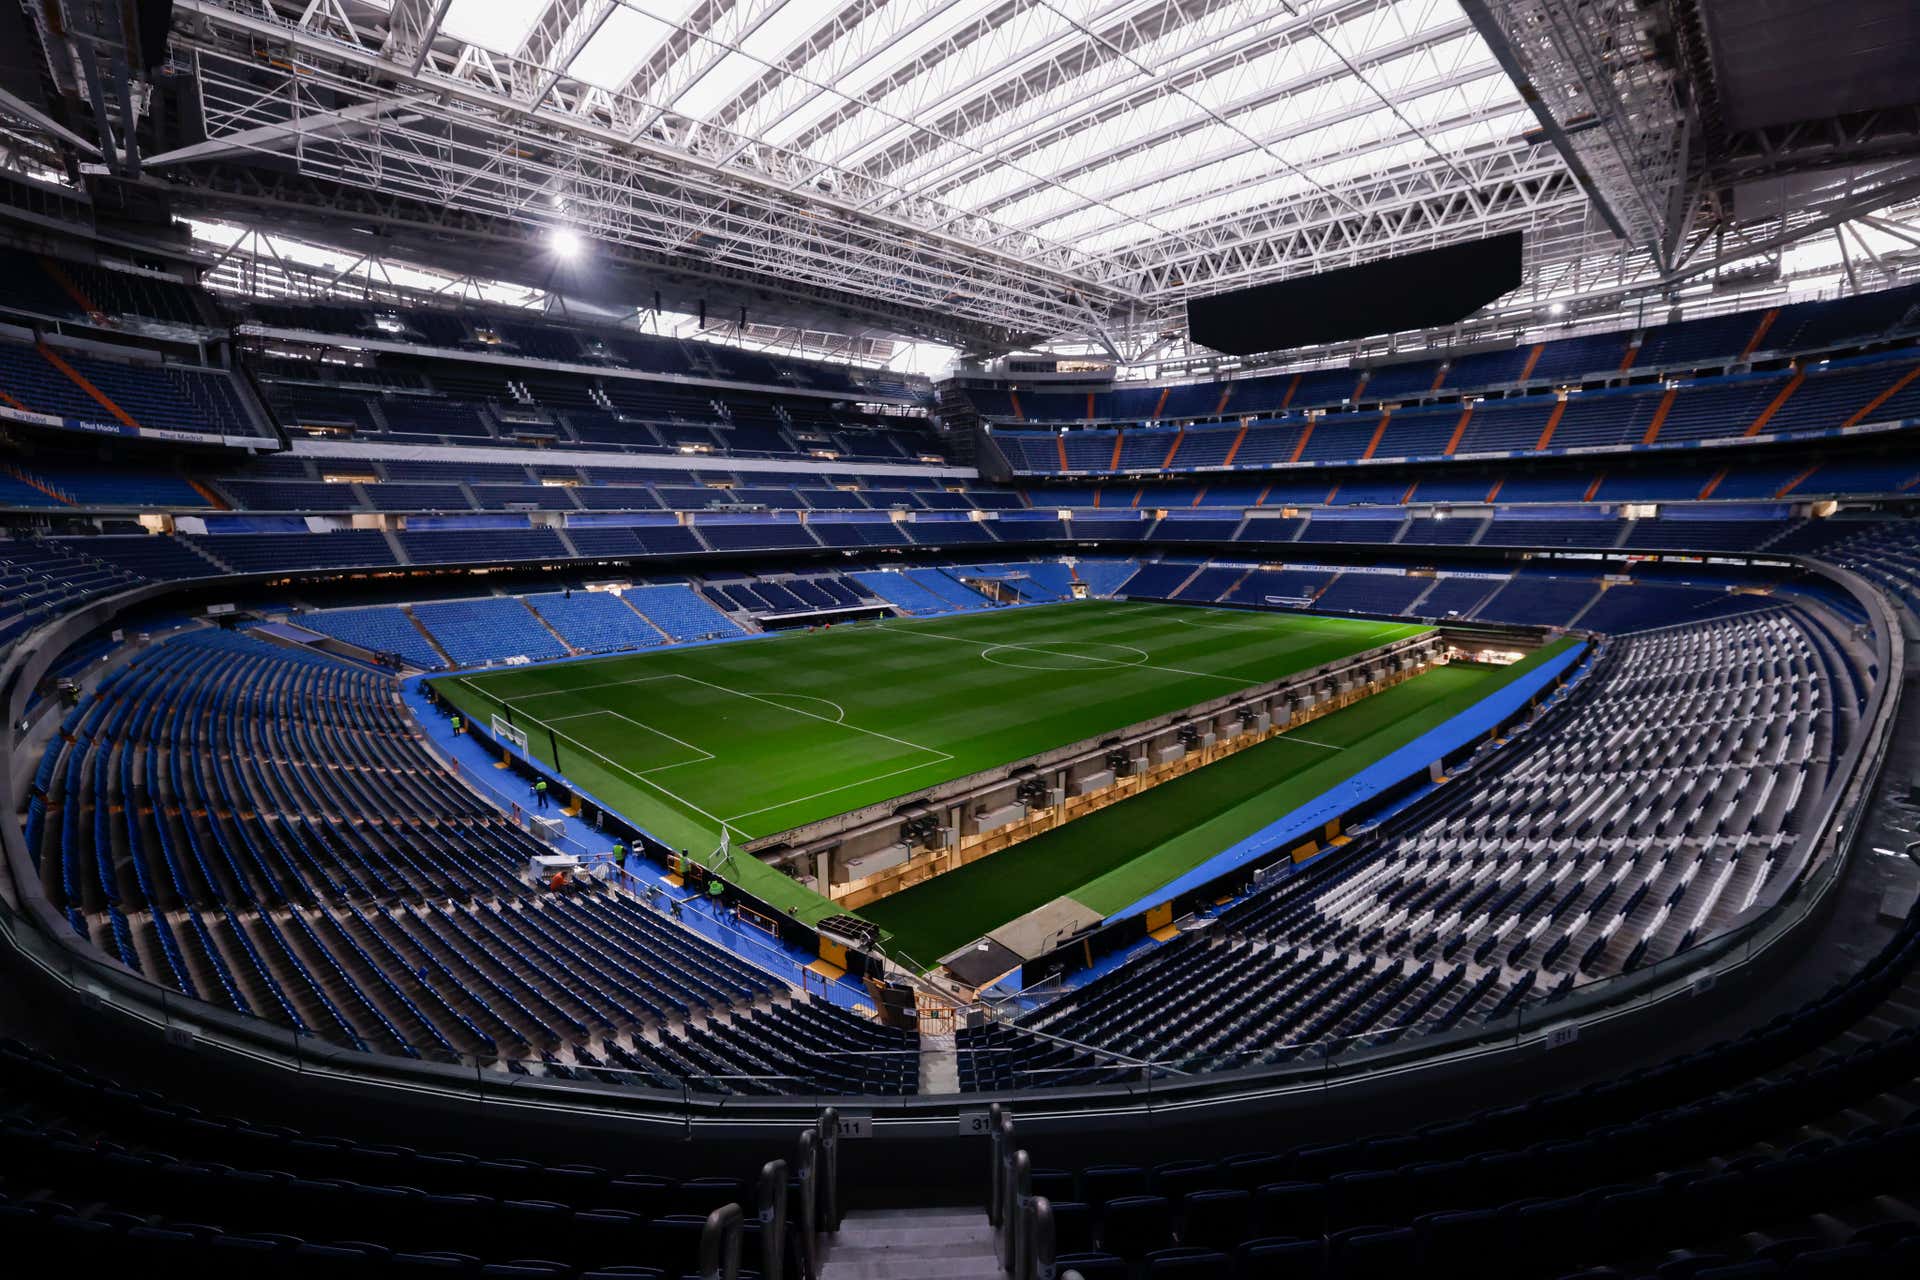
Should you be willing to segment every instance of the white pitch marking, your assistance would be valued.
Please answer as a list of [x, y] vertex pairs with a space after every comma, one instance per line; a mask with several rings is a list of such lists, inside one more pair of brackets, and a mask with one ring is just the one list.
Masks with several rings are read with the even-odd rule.
[[833, 700], [811, 695], [773, 691], [762, 695], [745, 695], [749, 696], [758, 696], [768, 700], [776, 700], [784, 698], [790, 698], [820, 703], [834, 708], [837, 713], [835, 723], [844, 724], [847, 713], [842, 705]]
[[700, 756], [700, 760], [688, 760], [637, 772], [644, 774], [649, 774], [666, 769], [679, 767], [683, 764], [700, 763], [718, 758], [715, 754], [664, 731], [612, 709], [600, 709], [546, 719], [545, 724], [556, 724], [564, 721], [601, 716], [615, 716], [641, 729], [667, 739]]
[[[881, 629], [914, 637], [945, 640], [966, 644], [984, 651], [1002, 649], [1026, 650], [1054, 657], [1084, 657], [1088, 655], [1063, 654], [1041, 646], [1045, 643], [1023, 644], [1002, 642], [989, 644], [967, 638], [923, 631], [910, 631], [881, 625]], [[1236, 677], [1145, 663], [1137, 664], [1112, 664], [1110, 660], [1095, 658], [1111, 665], [1081, 668], [1081, 672], [1122, 669], [1158, 671], [1164, 673], [1218, 680], [1235, 684], [1237, 688], [1243, 688], [1259, 682]], [[1076, 644], [1093, 645], [1107, 642], [1062, 640], [1054, 643], [1060, 647]], [[1075, 669], [1069, 668], [1045, 668], [1065, 674]]]
[[[498, 699], [503, 702], [514, 703], [542, 698], [582, 692], [587, 690], [641, 684], [679, 677], [677, 673], [662, 673], [654, 675], [635, 677], [629, 679], [574, 686]], [[463, 683], [471, 684], [463, 678]]]
[[682, 805], [704, 818], [717, 824], [724, 831], [730, 831], [749, 839], [746, 832], [732, 826], [730, 822], [709, 812], [690, 801], [629, 768], [614, 761], [599, 752], [569, 736], [568, 741], [574, 747], [596, 758], [609, 767], [632, 778], [641, 785], [657, 791], [672, 801]]
[[866, 777], [852, 782], [807, 795], [731, 816], [727, 821], [734, 822], [764, 813], [774, 811], [846, 790], [868, 785], [902, 774], [929, 767], [940, 762], [924, 762], [911, 765], [885, 773]]
[[1286, 730], [1282, 730], [1279, 737], [1287, 741], [1296, 742], [1335, 751], [1343, 751], [1348, 749], [1347, 747], [1330, 744], [1311, 739], [1291, 735]]
[[925, 754], [938, 756], [943, 760], [952, 760], [952, 754], [923, 746], [888, 734], [852, 724], [832, 720], [825, 716], [786, 706], [759, 695], [739, 691], [726, 686], [676, 672], [679, 678], [734, 696], [755, 700], [788, 712], [808, 717], [882, 739]]

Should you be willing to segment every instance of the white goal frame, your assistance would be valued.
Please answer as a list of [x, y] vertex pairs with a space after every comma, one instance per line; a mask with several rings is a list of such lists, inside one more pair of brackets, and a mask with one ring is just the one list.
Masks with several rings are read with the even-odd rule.
[[529, 741], [527, 732], [523, 729], [517, 728], [496, 712], [491, 718], [491, 729], [496, 737], [516, 747], [523, 756], [529, 756]]

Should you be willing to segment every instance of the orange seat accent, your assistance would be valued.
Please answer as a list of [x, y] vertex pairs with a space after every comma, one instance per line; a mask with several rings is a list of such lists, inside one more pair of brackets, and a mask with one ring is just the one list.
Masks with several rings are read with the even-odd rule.
[[1742, 435], [1745, 439], [1757, 436], [1804, 381], [1804, 372], [1796, 369], [1794, 375]]
[[1056, 442], [1060, 467], [1063, 472], [1070, 469], [1064, 443], [1064, 434], [1056, 434]]
[[1152, 415], [1153, 420], [1158, 420], [1161, 416], [1166, 402], [1169, 397], [1171, 388], [1169, 387], [1163, 387], [1157, 402], [1156, 407]]
[[1444, 450], [1444, 456], [1452, 456], [1460, 443], [1466, 431], [1473, 412], [1473, 406], [1469, 404], [1464, 408]]
[[91, 318], [98, 320], [105, 319], [105, 315], [68, 272], [52, 259], [41, 256], [39, 261], [46, 272], [65, 293]]
[[1547, 448], [1565, 411], [1567, 401], [1563, 399], [1557, 402], [1544, 428], [1535, 445], [1535, 450], [1540, 451]]
[[1504, 483], [1504, 478], [1496, 480], [1490, 489], [1485, 499], [1486, 502], [1491, 503], [1495, 501]]
[[1531, 377], [1542, 355], [1545, 344], [1541, 343], [1535, 345], [1531, 351], [1520, 375], [1519, 381], [1524, 382]]
[[189, 480], [188, 482], [194, 490], [214, 508], [220, 510], [229, 510], [231, 506], [209, 487], [196, 480]]
[[124, 425], [138, 430], [140, 423], [45, 344], [40, 344], [37, 349], [46, 360], [78, 386]]
[[1301, 435], [1288, 459], [1289, 463], [1298, 462], [1310, 440], [1319, 419], [1311, 418], [1307, 422], [1306, 429]]
[[1362, 456], [1362, 460], [1369, 460], [1373, 458], [1380, 444], [1390, 422], [1391, 414], [1390, 410], [1383, 414], [1370, 439], [1369, 443]]
[[1009, 389], [1009, 393], [1010, 401], [1016, 420], [1025, 421], [1024, 413], [1019, 400], [1018, 394], [1016, 390]]
[[1722, 468], [1714, 474], [1704, 486], [1697, 497], [1700, 501], [1711, 497], [1723, 481], [1728, 473], [1726, 468]]
[[1279, 408], [1282, 412], [1289, 406], [1303, 378], [1303, 374], [1296, 373], [1290, 382]]
[[1890, 386], [1877, 395], [1858, 411], [1852, 415], [1841, 424], [1843, 429], [1856, 426], [1912, 382], [1920, 373], [1920, 364], [1916, 364]]
[[1596, 475], [1585, 492], [1583, 501], [1592, 501], [1605, 479], [1606, 473], [1602, 471]]
[[[1124, 431], [1118, 431], [1116, 435], [1109, 466], [1110, 471], [1118, 471], [1124, 439]], [[1091, 402], [1091, 393], [1089, 393], [1089, 401]]]
[[1162, 463], [1162, 470], [1170, 468], [1186, 434], [1185, 428], [1180, 428], [1177, 433]]
[[1741, 360], [1749, 358], [1766, 336], [1779, 313], [1778, 307], [1768, 310], [1762, 317], [1755, 330], [1741, 351]]
[[1669, 388], [1663, 396], [1644, 436], [1642, 443], [1648, 445], [1654, 444], [1677, 396], [1677, 388]]
[[1807, 468], [1797, 475], [1773, 495], [1777, 498], [1784, 497], [1809, 478], [1818, 470], [1819, 463]]
[[1243, 420], [1240, 429], [1223, 460], [1223, 465], [1227, 466], [1231, 465], [1249, 430], [1250, 420]]

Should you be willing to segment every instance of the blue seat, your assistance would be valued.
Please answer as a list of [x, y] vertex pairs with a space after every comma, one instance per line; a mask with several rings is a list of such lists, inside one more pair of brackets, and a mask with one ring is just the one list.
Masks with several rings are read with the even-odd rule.
[[1116, 1197], [1142, 1196], [1148, 1193], [1146, 1169], [1130, 1165], [1095, 1165], [1083, 1170], [1081, 1176], [1081, 1194], [1083, 1199], [1097, 1210]]
[[1091, 1208], [1083, 1203], [1069, 1201], [1055, 1202], [1050, 1200], [1054, 1226], [1054, 1248], [1056, 1254], [1086, 1252], [1093, 1248], [1093, 1232], [1094, 1220]]
[[1234, 1280], [1235, 1272], [1234, 1260], [1230, 1255], [1216, 1251], [1183, 1248], [1155, 1252], [1148, 1259], [1144, 1276], [1157, 1280]]
[[1151, 1181], [1153, 1191], [1166, 1197], [1177, 1206], [1188, 1193], [1199, 1190], [1227, 1186], [1222, 1180], [1218, 1165], [1211, 1161], [1187, 1160], [1159, 1165], [1154, 1168]]
[[1337, 1232], [1329, 1238], [1329, 1275], [1337, 1280], [1397, 1280], [1418, 1270], [1418, 1239], [1412, 1228], [1368, 1226]]
[[1102, 1249], [1135, 1262], [1148, 1253], [1171, 1244], [1172, 1210], [1167, 1198], [1159, 1196], [1134, 1195], [1118, 1197], [1107, 1202], [1102, 1211], [1099, 1237]]
[[1326, 1225], [1325, 1192], [1323, 1184], [1307, 1182], [1285, 1182], [1261, 1186], [1255, 1196], [1255, 1227], [1266, 1235], [1287, 1238], [1320, 1235]]
[[1245, 1190], [1200, 1190], [1186, 1196], [1180, 1239], [1183, 1244], [1213, 1249], [1233, 1249], [1248, 1237], [1253, 1219], [1253, 1195]]
[[1127, 1262], [1121, 1258], [1103, 1253], [1056, 1255], [1056, 1274], [1063, 1274], [1070, 1270], [1078, 1272], [1083, 1280], [1132, 1280]]
[[1241, 1247], [1237, 1256], [1239, 1280], [1316, 1280], [1325, 1274], [1326, 1253], [1324, 1243], [1318, 1238], [1264, 1238], [1250, 1241]]

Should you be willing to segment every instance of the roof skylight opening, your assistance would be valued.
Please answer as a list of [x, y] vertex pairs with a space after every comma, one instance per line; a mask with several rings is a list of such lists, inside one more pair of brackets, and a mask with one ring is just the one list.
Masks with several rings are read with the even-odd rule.
[[677, 97], [671, 107], [675, 112], [705, 120], [768, 71], [769, 65], [780, 61], [800, 39], [829, 15], [811, 0], [789, 0], [765, 19], [730, 52]]
[[701, 0], [642, 0], [644, 8], [624, 4], [615, 9], [575, 57], [568, 72], [574, 79], [608, 90], [616, 90], [627, 84], [637, 70], [649, 63], [698, 5]]
[[512, 54], [522, 46], [541, 14], [548, 6], [549, 0], [452, 0], [441, 23], [441, 32], [456, 39], [502, 54]]
[[[998, 0], [954, 0], [941, 11], [917, 23], [884, 48], [875, 51], [829, 86], [832, 92], [816, 94], [797, 109], [782, 116], [762, 132], [765, 139], [778, 145], [785, 145], [850, 99], [857, 99], [897, 71], [998, 7]], [[803, 68], [803, 74], [816, 75], [834, 60], [837, 45]], [[846, 38], [859, 38], [857, 29]]]

